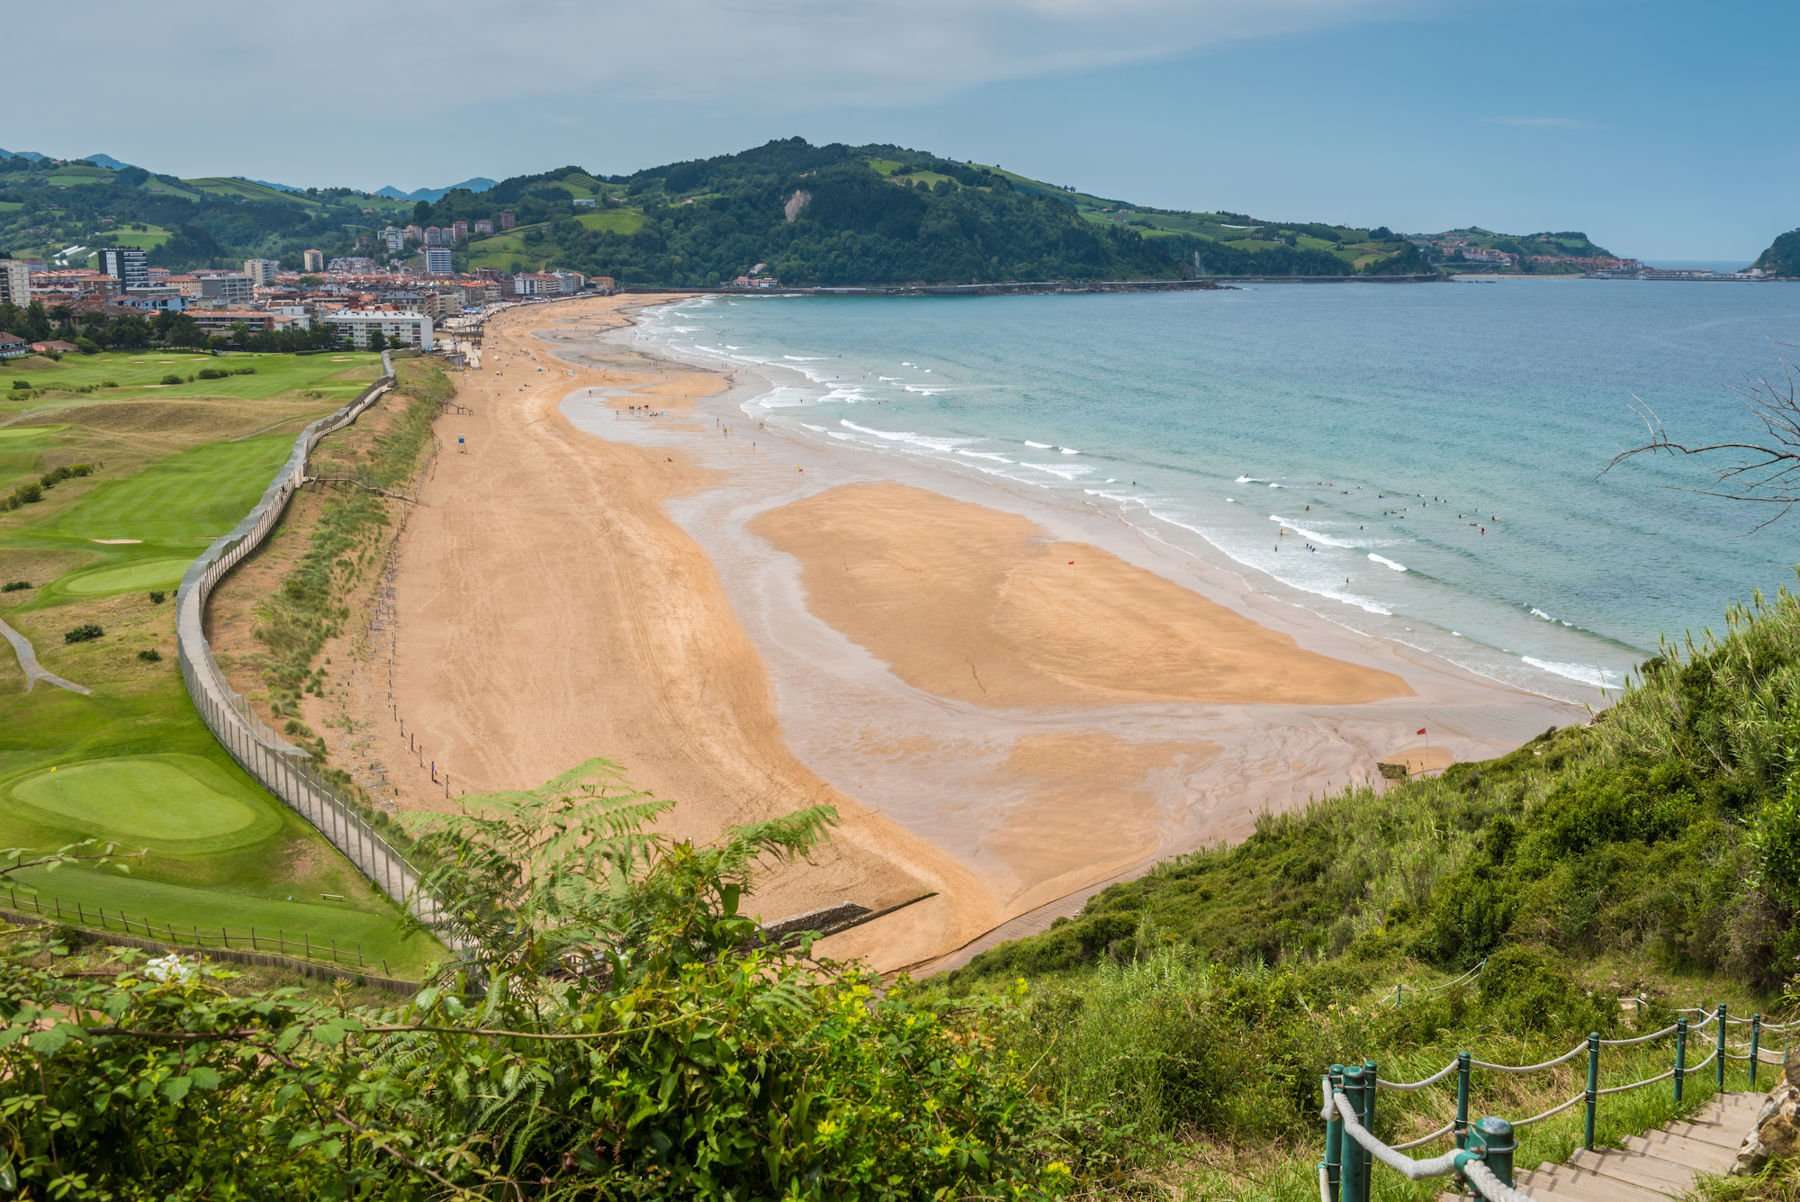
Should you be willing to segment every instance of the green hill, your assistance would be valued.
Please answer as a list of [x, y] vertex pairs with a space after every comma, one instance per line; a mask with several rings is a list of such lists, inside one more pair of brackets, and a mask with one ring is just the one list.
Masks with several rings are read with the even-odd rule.
[[[889, 145], [815, 146], [795, 137], [734, 154], [665, 165], [622, 176], [598, 177], [574, 167], [509, 179], [481, 195], [455, 191], [430, 207], [426, 220], [437, 224], [490, 215], [498, 205], [515, 209], [521, 228], [470, 243], [463, 260], [469, 265], [524, 269], [556, 264], [637, 284], [714, 285], [762, 265], [786, 283], [826, 285], [1055, 279], [1174, 278], [1198, 273], [1210, 275], [1347, 275], [1411, 257], [1409, 242], [1356, 227], [1258, 220], [1242, 214], [1166, 212], [1079, 192], [1000, 169]], [[577, 198], [594, 202], [589, 212], [574, 207]]]
[[299, 266], [299, 250], [315, 246], [329, 253], [351, 253], [360, 235], [411, 213], [411, 205], [341, 188], [290, 192], [240, 178], [208, 177], [185, 180], [132, 167], [114, 169], [92, 163], [0, 158], [0, 249], [16, 256], [53, 256], [70, 246], [131, 245], [151, 251], [151, 262], [174, 267], [227, 263], [249, 257], [275, 257]]
[[1752, 266], [1770, 274], [1800, 277], [1800, 227], [1777, 237], [1769, 247], [1765, 249]]

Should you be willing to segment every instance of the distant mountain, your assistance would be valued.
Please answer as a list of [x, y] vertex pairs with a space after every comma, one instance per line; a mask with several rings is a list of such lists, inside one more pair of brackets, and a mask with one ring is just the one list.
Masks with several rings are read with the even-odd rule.
[[421, 188], [406, 192], [392, 186], [384, 186], [373, 194], [389, 199], [417, 202], [423, 200], [434, 204], [453, 190], [465, 190], [474, 193], [483, 193], [496, 186], [497, 181], [486, 177], [474, 177], [457, 183], [439, 188]]
[[125, 170], [131, 165], [107, 154], [91, 154], [84, 157], [84, 161], [116, 171]]
[[0, 159], [19, 158], [34, 162], [40, 162], [47, 161], [48, 156], [34, 151], [10, 151], [0, 148]]
[[298, 194], [303, 194], [308, 190], [303, 187], [271, 181], [250, 178], [249, 182], [253, 183], [285, 193]]
[[1769, 247], [1765, 249], [1752, 266], [1770, 274], [1795, 277], [1800, 277], [1800, 227], [1777, 237]]
[[[1432, 261], [1446, 263], [1453, 268], [1461, 262], [1455, 258], [1445, 259], [1437, 246], [1448, 241], [1460, 241], [1472, 248], [1510, 252], [1529, 262], [1532, 255], [1572, 258], [1615, 258], [1612, 252], [1592, 242], [1585, 233], [1577, 231], [1547, 231], [1529, 234], [1506, 234], [1471, 226], [1433, 234], [1411, 235], [1415, 240], [1430, 243]], [[1557, 265], [1537, 264], [1537, 270], [1557, 270]], [[1577, 270], [1571, 266], [1562, 270]]]

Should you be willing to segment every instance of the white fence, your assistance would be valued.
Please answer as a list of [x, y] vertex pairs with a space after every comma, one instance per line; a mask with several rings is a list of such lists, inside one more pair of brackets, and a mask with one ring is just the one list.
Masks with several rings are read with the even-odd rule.
[[201, 717], [232, 757], [263, 785], [311, 823], [384, 893], [428, 923], [441, 915], [436, 900], [420, 889], [421, 874], [312, 768], [307, 752], [289, 743], [254, 715], [244, 698], [233, 690], [218, 666], [204, 632], [205, 607], [213, 589], [238, 563], [255, 551], [277, 525], [291, 497], [304, 481], [309, 455], [323, 437], [352, 423], [394, 385], [392, 361], [383, 353], [384, 376], [348, 406], [309, 425], [298, 437], [291, 455], [254, 509], [230, 532], [211, 545], [186, 571], [177, 594], [177, 649], [182, 677]]

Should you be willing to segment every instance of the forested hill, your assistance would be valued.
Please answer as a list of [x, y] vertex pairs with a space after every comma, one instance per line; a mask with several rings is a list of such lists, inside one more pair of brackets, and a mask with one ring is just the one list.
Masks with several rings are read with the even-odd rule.
[[235, 177], [179, 178], [129, 166], [116, 169], [90, 161], [71, 162], [11, 156], [0, 158], [0, 250], [17, 257], [41, 257], [58, 265], [86, 266], [95, 246], [126, 245], [148, 249], [152, 263], [174, 267], [228, 263], [250, 257], [278, 258], [298, 268], [300, 250], [311, 246], [342, 255], [386, 223], [407, 220], [413, 205], [341, 188], [290, 190]]
[[1373, 239], [1367, 229], [1320, 224], [1264, 221], [1243, 214], [1170, 212], [1098, 197], [1002, 170], [887, 145], [813, 145], [794, 137], [733, 155], [670, 164], [622, 176], [596, 177], [574, 168], [510, 179], [479, 195], [453, 191], [428, 209], [431, 223], [489, 214], [498, 202], [515, 208], [521, 228], [469, 244], [468, 265], [529, 269], [551, 263], [643, 284], [708, 285], [746, 273], [759, 264], [788, 284], [822, 284], [1177, 277], [1194, 274], [1339, 274], [1422, 269], [1410, 244], [1391, 234]]
[[[817, 145], [791, 137], [738, 153], [608, 176], [572, 166], [492, 183], [479, 176], [451, 189], [382, 195], [341, 188], [294, 188], [235, 177], [177, 178], [103, 157], [79, 161], [0, 156], [0, 252], [84, 267], [97, 246], [123, 244], [147, 249], [152, 263], [177, 269], [264, 256], [297, 270], [304, 248], [389, 259], [375, 232], [390, 224], [446, 225], [513, 213], [518, 226], [456, 247], [457, 267], [520, 270], [569, 268], [638, 285], [708, 286], [760, 271], [793, 285], [823, 285], [1155, 278], [1192, 276], [1397, 274], [1433, 271], [1431, 238], [1374, 228], [1264, 218], [1241, 212], [1155, 209], [983, 165], [888, 145]], [[1466, 242], [1554, 254], [1596, 249], [1582, 235], [1506, 235], [1470, 228]]]
[[1752, 266], [1770, 274], [1800, 277], [1800, 227], [1777, 237], [1774, 241], [1759, 257]]

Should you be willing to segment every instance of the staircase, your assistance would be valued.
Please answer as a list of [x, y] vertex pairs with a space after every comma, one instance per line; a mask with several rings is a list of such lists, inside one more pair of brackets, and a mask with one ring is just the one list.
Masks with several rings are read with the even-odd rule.
[[1515, 1179], [1516, 1187], [1538, 1202], [1664, 1202], [1685, 1197], [1699, 1175], [1724, 1173], [1730, 1166], [1740, 1145], [1752, 1128], [1765, 1095], [1760, 1092], [1734, 1092], [1721, 1094], [1690, 1118], [1624, 1141], [1623, 1148], [1591, 1151], [1578, 1149], [1565, 1163], [1542, 1166]]

